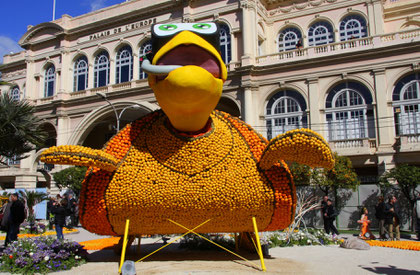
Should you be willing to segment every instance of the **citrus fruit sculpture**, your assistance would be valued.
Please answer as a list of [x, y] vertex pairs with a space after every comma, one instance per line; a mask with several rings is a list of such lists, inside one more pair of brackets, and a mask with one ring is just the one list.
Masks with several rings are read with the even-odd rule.
[[269, 142], [241, 120], [226, 113], [214, 109], [221, 95], [223, 84], [227, 77], [227, 70], [217, 49], [219, 29], [215, 23], [182, 23], [178, 24], [157, 24], [152, 26], [153, 56], [143, 62], [142, 67], [148, 74], [149, 83], [162, 109], [151, 113], [129, 124], [108, 141], [101, 151], [81, 146], [67, 145], [49, 148], [43, 152], [41, 160], [48, 163], [69, 164], [89, 167], [82, 186], [79, 209], [82, 226], [92, 232], [104, 235], [123, 235], [126, 219], [130, 220], [129, 235], [185, 233], [185, 229], [172, 223], [170, 219], [191, 229], [209, 218], [209, 222], [198, 228], [195, 232], [253, 232], [252, 217], [256, 217], [259, 228], [266, 231], [285, 229], [293, 219], [296, 204], [295, 189], [286, 161], [294, 161], [312, 166], [332, 168], [334, 161], [328, 144], [320, 135], [308, 129], [293, 130], [280, 135]]

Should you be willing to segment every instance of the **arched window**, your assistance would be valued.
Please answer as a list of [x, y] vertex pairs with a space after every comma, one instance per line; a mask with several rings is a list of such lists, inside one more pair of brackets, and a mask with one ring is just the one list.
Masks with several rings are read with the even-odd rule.
[[373, 114], [371, 103], [372, 103], [372, 98], [368, 89], [362, 84], [355, 82], [344, 82], [334, 87], [329, 93], [327, 97], [325, 113], [328, 127], [328, 140], [332, 141], [367, 138], [375, 136]]
[[44, 97], [50, 97], [54, 95], [55, 89], [55, 77], [56, 79], [55, 69], [54, 65], [49, 65], [51, 66], [48, 66], [45, 72], [44, 91]]
[[142, 60], [144, 60], [145, 59], [147, 54], [152, 51], [152, 46], [151, 41], [146, 41], [148, 42], [143, 43], [139, 50], [140, 64], [139, 79], [146, 79], [147, 77], [147, 73], [142, 70], [141, 65]]
[[394, 90], [393, 95], [393, 103], [394, 109], [396, 129], [396, 135], [407, 135], [420, 134], [420, 76], [419, 72], [414, 74], [411, 74], [401, 79], [397, 84]]
[[367, 30], [366, 21], [362, 16], [356, 15], [349, 15], [342, 20], [340, 24], [340, 40], [343, 41], [360, 38], [368, 36], [367, 35]]
[[107, 52], [106, 51], [102, 51], [96, 56], [94, 64], [94, 86], [95, 88], [108, 85], [109, 83], [109, 77], [110, 65], [109, 56]]
[[287, 131], [303, 127], [307, 127], [306, 103], [302, 95], [296, 91], [290, 90], [285, 90], [277, 93], [271, 97], [267, 105], [266, 110], [267, 138], [270, 139], [280, 134], [287, 132]]
[[131, 81], [131, 80], [133, 76], [133, 61], [132, 50], [130, 46], [123, 46], [118, 52], [116, 58], [116, 83], [121, 83]]
[[88, 61], [86, 57], [82, 55], [74, 64], [74, 84], [73, 91], [79, 91], [84, 90], [87, 88], [88, 84]]
[[228, 26], [224, 24], [220, 24], [220, 47], [222, 59], [226, 65], [227, 64], [230, 62], [232, 58], [231, 53], [231, 43], [230, 30]]
[[278, 52], [293, 50], [303, 46], [302, 37], [302, 35], [299, 29], [295, 28], [286, 28], [279, 34], [278, 41]]
[[20, 100], [20, 90], [18, 86], [16, 86], [10, 91], [10, 95], [13, 100], [18, 101]]
[[334, 35], [333, 28], [330, 23], [329, 23], [325, 21], [320, 21], [311, 25], [308, 32], [308, 38], [309, 46], [315, 46], [322, 45], [335, 42], [334, 41]]

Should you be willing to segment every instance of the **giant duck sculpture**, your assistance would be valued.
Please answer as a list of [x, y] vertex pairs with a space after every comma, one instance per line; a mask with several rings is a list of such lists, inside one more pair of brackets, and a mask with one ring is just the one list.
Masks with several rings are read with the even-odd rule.
[[252, 217], [256, 217], [258, 227], [264, 231], [284, 229], [293, 221], [296, 202], [295, 189], [292, 177], [286, 162], [294, 162], [331, 169], [335, 162], [327, 143], [320, 135], [308, 129], [291, 130], [268, 141], [240, 119], [214, 109], [220, 99], [224, 82], [227, 78], [227, 70], [218, 51], [219, 40], [217, 23], [182, 23], [177, 24], [155, 24], [152, 28], [152, 40], [153, 56], [143, 62], [142, 67], [148, 74], [148, 80], [162, 109], [151, 113], [129, 124], [119, 132], [100, 150], [74, 145], [66, 145], [49, 148], [42, 153], [41, 160], [46, 163], [67, 164], [89, 167], [82, 187], [79, 207], [81, 225], [91, 232], [104, 235], [124, 235], [125, 219], [130, 219], [129, 235], [182, 233], [186, 231], [168, 220], [170, 219], [191, 229], [205, 220], [212, 219], [195, 231], [203, 233], [214, 232], [253, 232]]

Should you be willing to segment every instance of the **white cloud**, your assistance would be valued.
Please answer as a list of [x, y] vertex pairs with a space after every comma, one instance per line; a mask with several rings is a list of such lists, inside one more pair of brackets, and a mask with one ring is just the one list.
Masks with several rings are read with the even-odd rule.
[[17, 42], [8, 37], [0, 35], [0, 64], [3, 63], [3, 56], [12, 52], [16, 53], [22, 51], [23, 49], [19, 46]]
[[91, 11], [94, 11], [105, 7], [106, 6], [105, 4], [106, 0], [94, 0], [91, 4], [90, 2]]

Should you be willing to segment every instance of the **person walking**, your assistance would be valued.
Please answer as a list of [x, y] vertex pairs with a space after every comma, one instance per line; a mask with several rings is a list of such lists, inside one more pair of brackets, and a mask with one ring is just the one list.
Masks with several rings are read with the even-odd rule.
[[385, 232], [385, 205], [384, 198], [383, 196], [379, 196], [377, 205], [375, 207], [375, 216], [378, 220], [379, 234], [379, 238], [382, 239], [386, 239]]
[[23, 204], [19, 199], [18, 193], [13, 193], [10, 197], [11, 204], [10, 209], [7, 226], [8, 229], [5, 242], [5, 246], [6, 246], [14, 241], [16, 241], [18, 238], [20, 224], [25, 220], [25, 208]]
[[326, 231], [328, 235], [331, 232], [333, 234], [333, 238], [340, 234], [334, 224], [334, 221], [338, 214], [335, 209], [332, 203], [332, 200], [328, 199], [327, 202], [326, 217], [327, 218], [323, 221], [327, 223], [327, 229]]
[[322, 215], [324, 225], [324, 229], [327, 234], [329, 234], [329, 229], [328, 222], [326, 222], [327, 215], [326, 213], [328, 206], [327, 202], [329, 198], [328, 197], [326, 194], [323, 198], [323, 199], [320, 204], [321, 204], [321, 209], [320, 207], [321, 213], [321, 217]]
[[385, 225], [387, 226], [389, 235], [391, 240], [394, 240], [394, 230], [395, 232], [395, 238], [396, 240], [400, 240], [400, 214], [399, 207], [397, 204], [397, 200], [395, 196], [390, 196], [388, 202], [385, 206]]
[[61, 199], [60, 203], [54, 202], [51, 211], [54, 215], [54, 220], [55, 228], [57, 236], [57, 239], [64, 239], [63, 231], [63, 227], [64, 227], [66, 222], [66, 218], [70, 213], [69, 209], [68, 208], [68, 203], [67, 199]]

